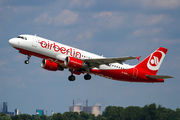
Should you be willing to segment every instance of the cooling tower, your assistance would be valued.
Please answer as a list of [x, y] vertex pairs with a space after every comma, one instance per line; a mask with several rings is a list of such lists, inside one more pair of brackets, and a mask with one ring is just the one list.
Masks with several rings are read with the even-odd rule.
[[101, 115], [101, 106], [93, 106], [92, 114], [95, 114], [93, 115], [98, 116], [100, 113]]
[[81, 106], [77, 105], [75, 105], [74, 108], [74, 110], [72, 111], [80, 113], [81, 109]]

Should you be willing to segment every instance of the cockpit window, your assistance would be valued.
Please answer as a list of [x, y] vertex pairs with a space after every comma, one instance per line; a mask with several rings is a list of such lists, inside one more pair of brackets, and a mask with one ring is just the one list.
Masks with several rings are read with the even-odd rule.
[[21, 38], [22, 39], [27, 40], [27, 38], [22, 36], [18, 36], [17, 38]]

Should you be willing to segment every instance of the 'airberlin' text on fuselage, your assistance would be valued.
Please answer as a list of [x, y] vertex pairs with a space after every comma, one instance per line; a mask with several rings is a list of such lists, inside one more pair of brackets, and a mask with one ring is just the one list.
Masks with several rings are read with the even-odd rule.
[[76, 52], [75, 49], [70, 48], [68, 49], [64, 47], [61, 47], [57, 45], [54, 43], [49, 43], [49, 40], [48, 42], [42, 41], [40, 42], [38, 41], [41, 45], [42, 48], [45, 48], [51, 50], [53, 48], [55, 52], [61, 52], [63, 54], [69, 55], [73, 57], [76, 57], [81, 58], [81, 53], [80, 52]]

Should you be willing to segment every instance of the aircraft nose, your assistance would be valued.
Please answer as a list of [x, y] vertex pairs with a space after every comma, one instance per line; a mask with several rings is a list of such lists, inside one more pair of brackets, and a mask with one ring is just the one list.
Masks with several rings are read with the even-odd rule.
[[16, 40], [13, 38], [9, 40], [9, 44], [12, 46], [14, 46], [16, 44]]

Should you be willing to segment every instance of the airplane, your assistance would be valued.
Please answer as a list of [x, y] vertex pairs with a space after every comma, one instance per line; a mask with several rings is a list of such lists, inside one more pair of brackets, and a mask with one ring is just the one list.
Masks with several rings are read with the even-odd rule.
[[25, 64], [29, 64], [30, 56], [34, 56], [42, 58], [41, 67], [46, 70], [53, 71], [58, 71], [56, 70], [62, 71], [67, 68], [72, 73], [68, 78], [69, 81], [75, 81], [75, 75], [85, 74], [84, 77], [85, 80], [91, 80], [91, 74], [97, 75], [106, 78], [119, 81], [136, 82], [144, 82], [148, 83], [163, 82], [165, 78], [173, 78], [172, 76], [162, 75], [156, 75], [168, 49], [160, 47], [142, 61], [138, 64], [132, 66], [124, 63], [125, 61], [135, 59], [139, 60], [141, 56], [135, 57], [132, 56], [124, 57], [107, 58], [82, 50], [63, 44], [34, 35], [23, 34], [9, 40], [9, 44], [14, 48], [18, 50], [21, 54], [27, 55], [27, 60], [25, 60]]

